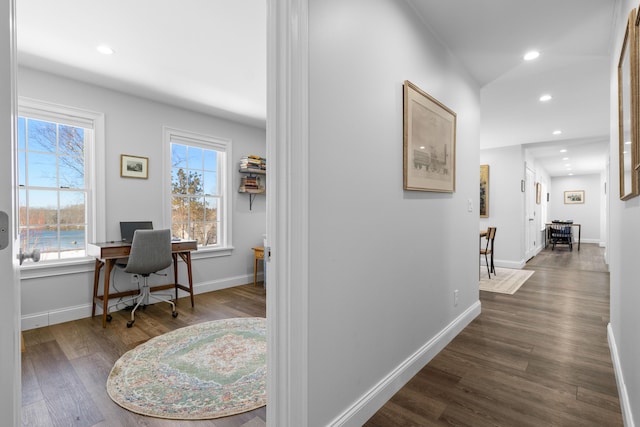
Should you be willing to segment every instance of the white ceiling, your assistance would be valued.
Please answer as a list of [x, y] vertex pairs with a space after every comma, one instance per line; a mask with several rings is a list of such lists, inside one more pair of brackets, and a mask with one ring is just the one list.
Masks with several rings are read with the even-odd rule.
[[[17, 0], [19, 64], [40, 69], [157, 100], [259, 126], [265, 126], [266, 110], [266, 0], [260, 0], [60, 0]], [[574, 174], [595, 173], [604, 169], [609, 137], [609, 51], [615, 0], [447, 0], [409, 0], [426, 24], [459, 59], [481, 86], [481, 149], [526, 144], [552, 176], [567, 174], [566, 168], [555, 155], [561, 145], [571, 146], [569, 155]], [[527, 63], [522, 62], [522, 55], [533, 47], [541, 52], [540, 59]], [[111, 45], [117, 53], [110, 56], [102, 56], [94, 48], [102, 42]], [[538, 97], [548, 92], [555, 98], [542, 105]], [[551, 134], [557, 128], [564, 132], [559, 137]]]
[[[141, 96], [264, 127], [266, 114], [266, 0], [55, 0], [17, 0], [17, 43], [19, 64], [40, 69]], [[116, 50], [114, 55], [104, 56], [96, 51], [96, 46], [104, 43]]]
[[[607, 159], [610, 124], [610, 47], [612, 43], [612, 26], [616, 4], [615, 0], [448, 0], [410, 0], [427, 25], [450, 48], [481, 86], [481, 149], [524, 144], [552, 176], [568, 175], [563, 157], [569, 157], [574, 175], [604, 171]], [[528, 62], [523, 61], [523, 54], [532, 48], [542, 53], [538, 59]], [[542, 104], [538, 97], [548, 93], [554, 97], [551, 101]], [[561, 135], [553, 136], [553, 130], [563, 130]], [[561, 148], [569, 149], [567, 154], [558, 153]]]

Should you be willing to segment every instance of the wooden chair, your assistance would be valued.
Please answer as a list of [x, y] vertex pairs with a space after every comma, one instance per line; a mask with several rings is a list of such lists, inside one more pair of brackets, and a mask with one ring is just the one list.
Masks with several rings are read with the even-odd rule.
[[495, 271], [493, 256], [494, 250], [494, 241], [497, 228], [495, 227], [488, 227], [486, 237], [486, 244], [484, 249], [480, 249], [480, 256], [484, 255], [485, 261], [487, 268], [489, 278], [491, 278], [491, 273], [496, 274]]

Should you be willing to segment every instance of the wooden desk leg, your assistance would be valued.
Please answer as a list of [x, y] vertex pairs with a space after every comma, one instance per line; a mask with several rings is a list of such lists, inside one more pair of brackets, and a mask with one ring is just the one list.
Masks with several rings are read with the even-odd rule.
[[96, 316], [95, 315], [96, 303], [98, 293], [99, 280], [100, 270], [104, 264], [105, 263], [98, 259], [97, 258], [95, 262], [94, 279], [93, 296], [92, 307], [92, 317]]
[[174, 268], [174, 275], [175, 295], [175, 300], [177, 303], [178, 295], [178, 257], [177, 253], [172, 253], [173, 262]]
[[194, 296], [192, 276], [191, 254], [190, 250], [186, 252], [182, 252], [181, 251], [180, 256], [186, 264], [188, 277], [190, 297], [191, 301], [191, 305], [193, 309], [194, 305]]
[[[191, 252], [187, 251], [188, 252], [181, 252], [176, 255], [180, 255], [187, 267], [187, 277], [189, 281], [189, 294], [191, 297], [191, 308], [195, 307], [195, 303], [193, 299], [193, 279], [191, 267]], [[178, 282], [178, 274], [176, 271], [176, 285]], [[178, 290], [176, 286], [176, 293]]]
[[104, 283], [103, 298], [103, 311], [102, 318], [103, 328], [106, 328], [109, 297], [109, 281], [112, 269], [115, 263], [115, 259], [108, 259], [104, 261], [106, 266], [105, 271]]

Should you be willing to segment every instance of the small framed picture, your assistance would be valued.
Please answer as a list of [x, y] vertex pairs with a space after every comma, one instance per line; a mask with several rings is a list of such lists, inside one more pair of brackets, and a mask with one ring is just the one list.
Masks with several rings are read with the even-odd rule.
[[580, 204], [584, 203], [585, 194], [584, 190], [577, 190], [575, 191], [565, 191], [564, 194], [564, 203], [567, 204]]
[[122, 177], [133, 178], [148, 179], [148, 157], [143, 157], [121, 154], [121, 167], [120, 176]]

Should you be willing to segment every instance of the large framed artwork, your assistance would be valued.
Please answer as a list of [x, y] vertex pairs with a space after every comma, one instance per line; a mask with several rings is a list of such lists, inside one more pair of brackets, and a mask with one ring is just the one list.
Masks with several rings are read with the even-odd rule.
[[456, 114], [444, 105], [409, 81], [404, 81], [403, 139], [404, 145], [403, 184], [405, 190], [441, 192], [455, 192], [455, 186]]
[[481, 218], [489, 218], [489, 165], [480, 165], [480, 195], [479, 210]]
[[623, 201], [638, 196], [637, 168], [638, 164], [638, 82], [638, 64], [636, 20], [636, 13], [635, 9], [629, 13], [625, 34], [618, 64], [618, 92], [619, 132], [619, 165], [620, 197]]

